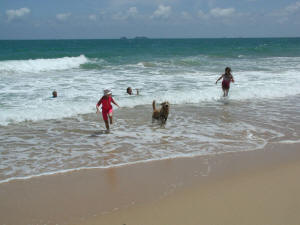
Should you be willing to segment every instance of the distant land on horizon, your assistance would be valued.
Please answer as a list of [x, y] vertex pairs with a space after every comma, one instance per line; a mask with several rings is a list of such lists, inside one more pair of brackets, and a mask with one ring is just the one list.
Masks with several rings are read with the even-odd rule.
[[128, 38], [125, 36], [124, 36], [120, 38], [121, 40], [132, 39], [151, 39], [145, 36], [137, 36], [133, 38]]
[[171, 37], [167, 38], [159, 37], [152, 37], [142, 36], [130, 37], [122, 36], [118, 38], [46, 38], [34, 39], [36, 38], [30, 39], [0, 39], [0, 41], [23, 41], [48, 40], [140, 40], [153, 39], [151, 40], [160, 39], [271, 39], [288, 38], [293, 39], [300, 38], [300, 36], [286, 36], [278, 37], [280, 36], [268, 37], [245, 37], [239, 36], [241, 37]]

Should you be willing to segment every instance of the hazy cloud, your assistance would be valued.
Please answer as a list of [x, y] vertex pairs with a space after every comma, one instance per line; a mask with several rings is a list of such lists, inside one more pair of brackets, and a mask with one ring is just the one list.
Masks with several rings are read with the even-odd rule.
[[298, 11], [299, 11], [300, 7], [300, 2], [296, 2], [292, 4], [287, 6], [286, 8], [285, 6], [284, 12], [286, 12], [288, 14], [292, 14]]
[[233, 8], [213, 8], [208, 12], [206, 13], [201, 10], [198, 10], [197, 15], [201, 20], [207, 20], [211, 18], [227, 18], [234, 15], [235, 11], [235, 9]]
[[91, 14], [88, 16], [89, 20], [94, 21], [98, 20], [97, 19], [97, 16], [95, 14]]
[[151, 17], [152, 18], [160, 18], [165, 19], [169, 18], [169, 17], [171, 13], [171, 7], [169, 6], [159, 5], [157, 9], [156, 9]]
[[209, 18], [209, 14], [204, 13], [202, 10], [199, 10], [197, 14], [200, 19], [205, 20]]
[[291, 15], [299, 11], [300, 11], [300, 2], [296, 2], [292, 4], [291, 4], [280, 10], [275, 11], [269, 14], [269, 15], [273, 16], [277, 16], [281, 17], [282, 16], [286, 16]]
[[99, 18], [103, 20], [107, 18], [108, 16], [106, 11], [102, 10], [100, 10], [98, 15], [96, 15], [100, 17]]
[[12, 20], [21, 18], [25, 16], [31, 12], [32, 11], [28, 8], [19, 8], [21, 9], [11, 10], [7, 10], [6, 13], [8, 21], [12, 21]]
[[215, 8], [210, 10], [210, 14], [214, 17], [226, 17], [231, 16], [235, 13], [235, 9], [233, 8], [223, 8], [225, 9], [219, 8]]
[[56, 17], [57, 20], [62, 21], [66, 21], [71, 15], [71, 13], [60, 13], [62, 14], [57, 14]]
[[118, 13], [113, 15], [112, 18], [116, 20], [126, 20], [130, 18], [135, 18], [138, 14], [138, 9], [135, 7], [131, 7], [125, 12], [118, 12]]
[[181, 17], [186, 20], [188, 20], [192, 19], [192, 17], [188, 12], [184, 11], [182, 12], [181, 13]]
[[135, 16], [138, 14], [138, 11], [136, 7], [132, 7], [130, 8], [129, 8], [127, 12], [128, 16], [134, 17]]
[[282, 17], [278, 19], [278, 23], [282, 24], [286, 23], [289, 19], [286, 17]]
[[287, 22], [289, 19], [289, 17], [300, 11], [300, 3], [299, 1], [292, 4], [288, 5], [282, 9], [277, 11], [271, 12], [273, 13], [268, 14], [269, 16], [274, 17], [276, 18], [278, 23], [282, 24]]
[[124, 14], [125, 13], [119, 12], [117, 13], [113, 15], [112, 14], [112, 19], [117, 20], [124, 20], [128, 17]]

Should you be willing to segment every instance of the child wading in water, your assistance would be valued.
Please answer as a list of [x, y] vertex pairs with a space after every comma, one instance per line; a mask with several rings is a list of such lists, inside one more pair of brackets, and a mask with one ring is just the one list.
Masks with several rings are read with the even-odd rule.
[[231, 69], [230, 67], [226, 67], [225, 69], [225, 73], [223, 74], [217, 79], [216, 83], [216, 85], [218, 81], [223, 78], [222, 84], [222, 88], [224, 95], [223, 93], [223, 97], [227, 97], [228, 95], [228, 94], [230, 87], [230, 82], [234, 82], [234, 79], [231, 73]]
[[114, 123], [113, 122], [113, 117], [112, 119], [113, 113], [113, 109], [111, 103], [111, 102], [117, 106], [119, 107], [119, 106], [114, 100], [111, 95], [112, 93], [110, 90], [106, 89], [105, 91], [104, 89], [104, 94], [101, 99], [100, 99], [96, 105], [96, 109], [97, 109], [96, 113], [99, 114], [100, 112], [99, 107], [102, 103], [102, 112], [103, 120], [104, 120], [107, 132], [109, 132], [109, 126], [108, 117], [109, 115], [110, 124]]

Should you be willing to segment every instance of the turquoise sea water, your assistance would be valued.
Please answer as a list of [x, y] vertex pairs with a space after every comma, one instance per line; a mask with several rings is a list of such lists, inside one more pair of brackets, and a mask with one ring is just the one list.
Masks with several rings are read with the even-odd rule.
[[[130, 163], [167, 158], [259, 149], [271, 141], [295, 142], [299, 141], [299, 116], [300, 104], [298, 100], [300, 92], [300, 38], [245, 38], [235, 39], [225, 38], [223, 39], [142, 39], [108, 40], [56, 40], [0, 41], [0, 181], [82, 168], [116, 166]], [[121, 109], [115, 110], [116, 122], [110, 135], [93, 138], [104, 126], [102, 119], [95, 114], [95, 105], [105, 88], [110, 88]], [[158, 102], [167, 101], [171, 103], [170, 117], [165, 130], [151, 124], [151, 104], [154, 99]], [[223, 101], [220, 83], [216, 86], [215, 82], [227, 66], [231, 66], [236, 83], [231, 84], [229, 100]], [[128, 96], [125, 92], [128, 86], [140, 89], [140, 96]], [[58, 99], [50, 98], [53, 90], [58, 91]]]
[[164, 58], [197, 56], [200, 54], [207, 56], [221, 58], [236, 58], [242, 55], [251, 58], [276, 57], [295, 57], [300, 56], [300, 38], [225, 38], [223, 39], [154, 39], [96, 40], [45, 40], [7, 41], [0, 41], [0, 60], [19, 60], [47, 58], [74, 57], [83, 54], [89, 58], [100, 58], [116, 64], [121, 63], [129, 63], [138, 62], [143, 58], [151, 61], [156, 58], [162, 59]]

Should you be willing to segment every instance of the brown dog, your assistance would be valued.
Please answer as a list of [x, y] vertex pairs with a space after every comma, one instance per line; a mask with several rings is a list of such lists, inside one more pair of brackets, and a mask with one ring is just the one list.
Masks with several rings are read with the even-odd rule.
[[169, 114], [169, 104], [170, 103], [166, 102], [161, 103], [161, 107], [162, 106], [160, 109], [156, 109], [155, 104], [155, 99], [152, 104], [153, 108], [152, 121], [153, 123], [154, 119], [159, 120], [159, 123], [160, 121], [161, 125], [165, 125]]

